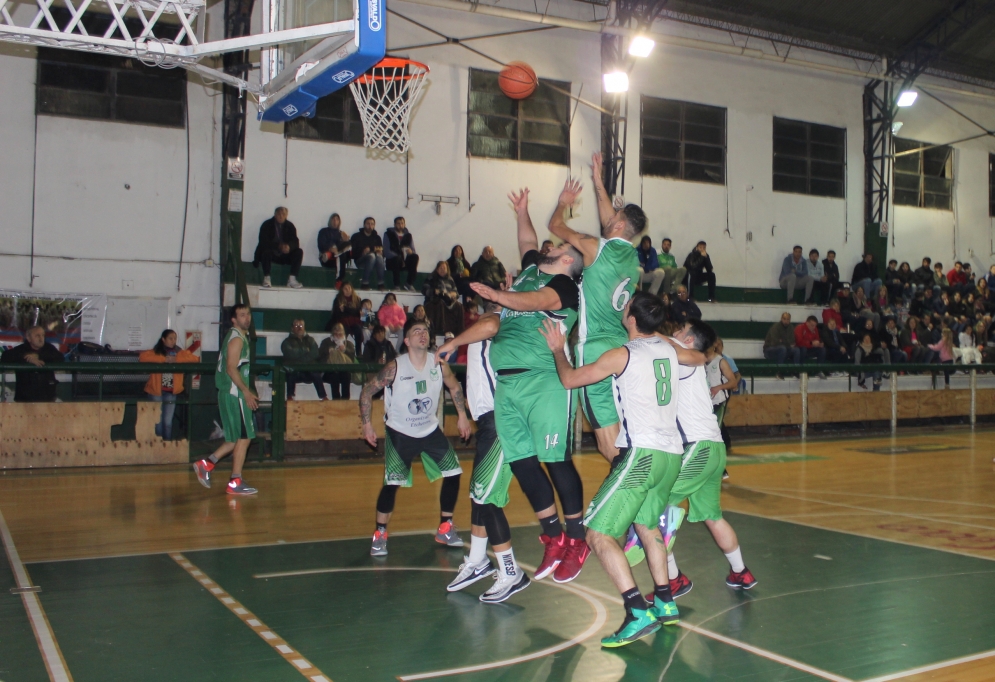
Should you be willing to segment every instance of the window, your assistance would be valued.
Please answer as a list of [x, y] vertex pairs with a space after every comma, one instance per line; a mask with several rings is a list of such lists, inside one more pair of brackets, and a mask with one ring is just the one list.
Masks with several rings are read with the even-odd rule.
[[310, 118], [299, 117], [285, 124], [285, 137], [343, 143], [363, 146], [363, 127], [359, 112], [349, 87], [344, 87], [339, 90], [323, 97], [318, 100], [314, 116]]
[[933, 145], [908, 139], [894, 138], [895, 159], [894, 166], [894, 204], [900, 205], [951, 210], [952, 170], [952, 147], [945, 145]]
[[725, 184], [726, 125], [726, 112], [724, 108], [645, 96], [641, 100], [640, 174], [719, 184]]
[[570, 165], [570, 128], [569, 124], [570, 98], [565, 92], [570, 92], [571, 83], [540, 79], [535, 92], [524, 100], [514, 100], [503, 94], [498, 85], [498, 73], [470, 68], [467, 132], [467, 146], [469, 154], [473, 156]]
[[989, 193], [990, 203], [990, 216], [995, 217], [995, 154], [990, 154], [989, 161], [990, 195]]
[[845, 173], [846, 129], [785, 119], [773, 118], [773, 191], [843, 198], [845, 194]]

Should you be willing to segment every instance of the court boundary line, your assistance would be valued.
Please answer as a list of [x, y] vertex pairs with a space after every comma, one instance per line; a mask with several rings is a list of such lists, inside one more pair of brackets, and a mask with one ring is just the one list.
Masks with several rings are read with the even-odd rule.
[[[66, 663], [55, 635], [37, 593], [33, 591], [22, 591], [20, 595], [43, 661], [51, 682], [73, 682], [73, 678]], [[10, 532], [2, 512], [0, 512], [0, 534], [10, 566], [14, 575], [16, 585], [21, 590], [29, 590], [33, 587], [15, 546]]]
[[990, 650], [984, 652], [939, 662], [934, 664], [930, 664], [898, 673], [891, 674], [867, 679], [859, 682], [887, 682], [900, 679], [914, 675], [938, 670], [949, 667], [987, 658], [995, 657], [995, 650]]
[[[594, 619], [588, 627], [579, 634], [559, 644], [515, 657], [487, 663], [415, 674], [395, 676], [402, 682], [408, 682], [477, 672], [511, 666], [552, 655], [579, 645], [597, 634], [607, 622], [607, 610], [602, 603], [576, 586], [551, 582], [553, 583], [540, 583], [552, 587], [556, 587], [575, 594], [588, 603], [594, 609]], [[437, 567], [387, 566], [371, 566], [367, 567], [336, 567], [258, 574], [251, 576], [256, 579], [266, 579], [340, 573], [348, 573], [390, 571], [424, 571], [454, 573], [453, 569]]]
[[[983, 507], [991, 509], [995, 509], [995, 505], [991, 505], [971, 502], [966, 502], [902, 496], [879, 495], [866, 493], [859, 493], [821, 490], [806, 490], [803, 492], [814, 494], [845, 495], [849, 495], [884, 500], [898, 500], [905, 501], [926, 502], [936, 504], [942, 504]], [[789, 488], [766, 488], [766, 490], [770, 490], [778, 492], [798, 492], [797, 490]]]
[[299, 673], [312, 682], [333, 682], [321, 670], [307, 659], [304, 655], [294, 648], [212, 579], [191, 562], [181, 553], [168, 553], [172, 559], [224, 606], [254, 632]]

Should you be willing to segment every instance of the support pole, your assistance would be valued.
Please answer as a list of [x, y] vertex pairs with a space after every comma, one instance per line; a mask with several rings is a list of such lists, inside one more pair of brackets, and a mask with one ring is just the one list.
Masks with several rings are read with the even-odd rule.
[[800, 376], [801, 410], [801, 438], [803, 441], [807, 439], [808, 416], [808, 383], [809, 377], [808, 373], [802, 372]]
[[897, 430], [898, 412], [897, 408], [898, 384], [898, 373], [894, 371], [891, 374], [891, 432], [892, 436], [896, 436]]
[[970, 424], [973, 430], [976, 424], [976, 417], [977, 381], [977, 369], [971, 369], [970, 374]]

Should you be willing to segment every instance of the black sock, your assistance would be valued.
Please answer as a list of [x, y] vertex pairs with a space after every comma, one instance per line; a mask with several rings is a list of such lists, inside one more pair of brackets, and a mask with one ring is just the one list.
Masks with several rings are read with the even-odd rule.
[[648, 605], [637, 586], [621, 594], [626, 610], [631, 613], [632, 609], [637, 609], [644, 610], [648, 609]]
[[669, 583], [663, 586], [656, 585], [654, 590], [655, 600], [658, 602], [664, 602], [664, 603], [673, 601], [672, 594]]
[[557, 513], [549, 517], [539, 519], [542, 529], [544, 534], [551, 538], [559, 537], [564, 532]]
[[451, 522], [453, 517], [451, 516], [440, 515], [440, 525], [447, 522]]
[[583, 523], [583, 517], [575, 517], [573, 518], [565, 518], [566, 532], [567, 536], [572, 539], [584, 540], [586, 535]]
[[376, 530], [382, 533], [385, 533], [387, 529], [387, 524], [385, 523], [381, 523], [377, 522], [376, 525]]

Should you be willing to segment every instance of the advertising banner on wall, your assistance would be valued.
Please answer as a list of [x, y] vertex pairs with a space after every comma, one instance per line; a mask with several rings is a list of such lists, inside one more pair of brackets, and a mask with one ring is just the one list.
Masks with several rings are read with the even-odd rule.
[[23, 342], [23, 332], [36, 325], [45, 328], [46, 340], [67, 353], [73, 345], [81, 341], [102, 345], [107, 311], [107, 299], [105, 295], [65, 294], [54, 294], [0, 290], [0, 345], [6, 348]]

